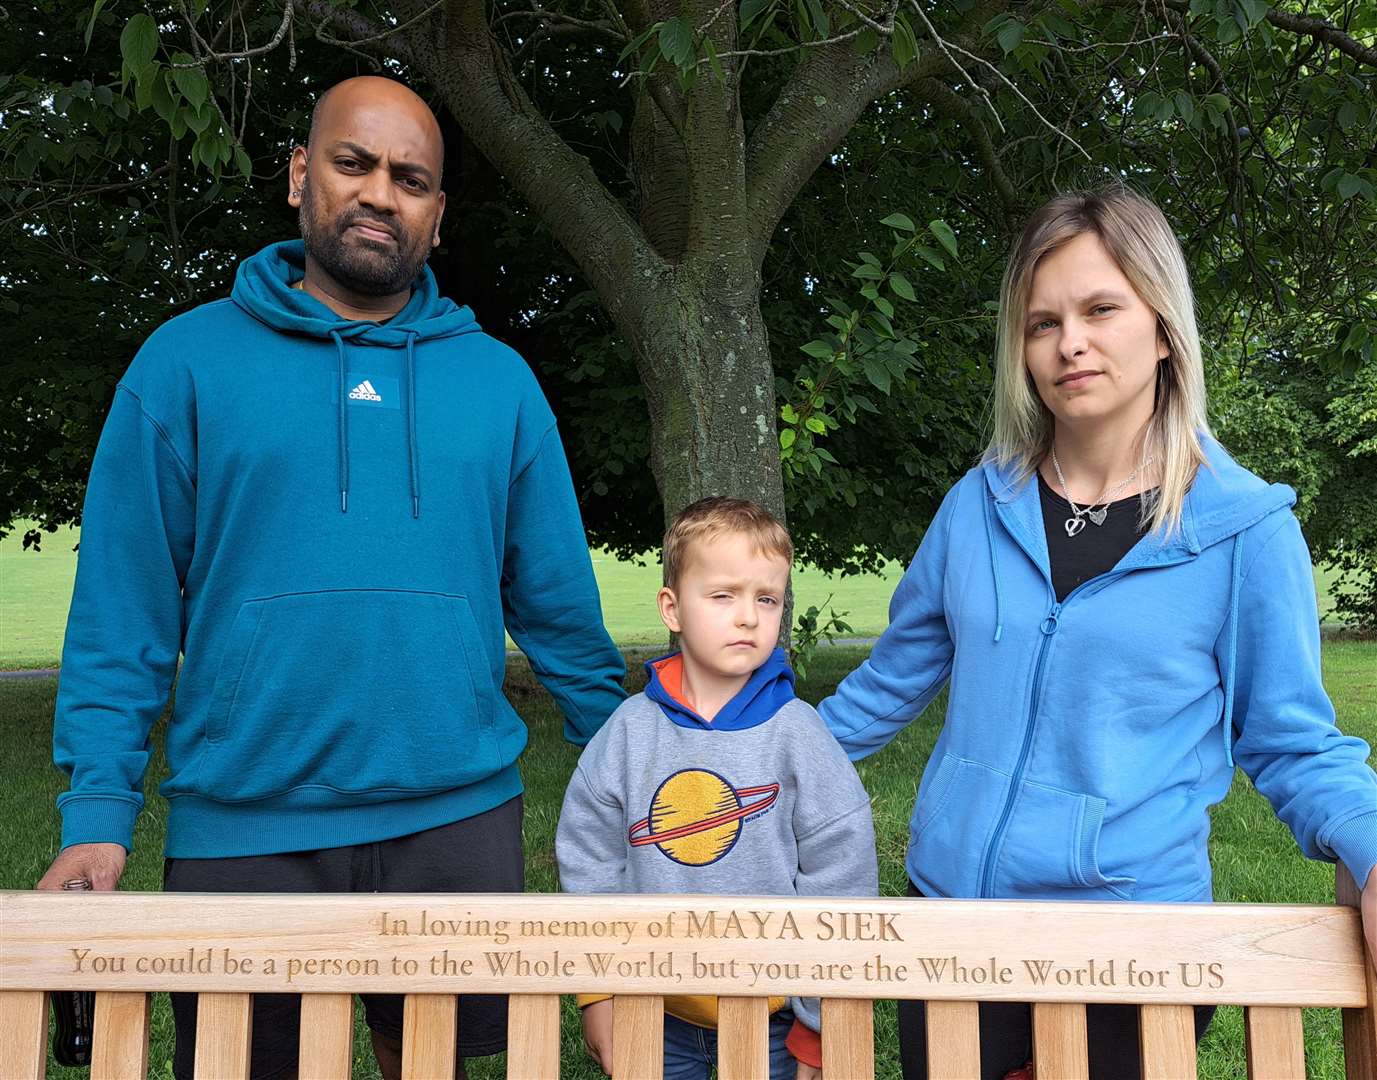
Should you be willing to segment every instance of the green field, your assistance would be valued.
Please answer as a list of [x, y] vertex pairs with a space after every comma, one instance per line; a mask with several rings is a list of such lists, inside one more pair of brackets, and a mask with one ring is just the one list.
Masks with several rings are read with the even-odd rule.
[[[40, 553], [21, 550], [22, 525], [0, 543], [0, 670], [57, 667], [75, 570], [79, 530], [64, 530], [45, 536]], [[660, 583], [658, 557], [653, 554], [642, 561], [643, 565], [619, 561], [604, 551], [592, 552], [607, 627], [619, 646], [659, 647], [668, 639], [655, 608], [655, 596]], [[883, 575], [831, 576], [807, 567], [796, 570], [793, 578], [797, 609], [803, 612], [813, 605], [845, 615], [857, 638], [875, 637], [887, 627], [889, 599], [903, 567], [891, 562]], [[1332, 573], [1322, 570], [1315, 574], [1322, 616], [1328, 613], [1327, 592]]]
[[[30, 888], [55, 854], [59, 823], [53, 805], [64, 780], [48, 762], [55, 679], [0, 681], [0, 783], [10, 796], [9, 824], [0, 841], [0, 889]], [[1212, 858], [1216, 870], [1215, 895], [1221, 901], [1333, 903], [1333, 868], [1303, 859], [1285, 828], [1241, 775], [1229, 797], [1213, 814]], [[506, 691], [532, 729], [531, 744], [522, 761], [527, 794], [524, 832], [528, 889], [547, 892], [556, 887], [552, 842], [562, 795], [578, 751], [560, 740], [560, 720], [551, 701], [520, 664], [513, 664]], [[920, 771], [935, 742], [944, 702], [942, 697], [883, 752], [860, 763], [860, 775], [873, 799], [883, 894], [901, 896], [906, 885], [902, 861], [907, 839], [907, 821]], [[1344, 730], [1377, 741], [1377, 643], [1337, 641], [1324, 644], [1325, 679]], [[156, 890], [162, 881], [160, 850], [167, 805], [155, 791], [167, 768], [160, 749], [150, 769], [145, 813], [141, 817], [124, 884], [129, 889]], [[1246, 1055], [1240, 1009], [1222, 1009], [1200, 1051], [1200, 1075], [1211, 1080], [1244, 1080]], [[1342, 1080], [1341, 1023], [1336, 1009], [1305, 1011], [1307, 1069], [1312, 1080]], [[865, 656], [864, 648], [838, 647], [820, 655], [798, 689], [805, 699], [816, 702]], [[877, 1006], [876, 1035], [880, 1077], [893, 1080], [899, 1077], [893, 1003]], [[563, 1076], [577, 1080], [595, 1080], [600, 1074], [583, 1059], [572, 999], [566, 999]], [[169, 1077], [172, 1035], [166, 999], [156, 996], [150, 1076]], [[356, 1078], [377, 1078], [364, 1029], [356, 1036]], [[470, 1074], [477, 1080], [501, 1077], [501, 1058], [474, 1062]], [[63, 1080], [79, 1080], [85, 1072], [50, 1066], [48, 1075]]]

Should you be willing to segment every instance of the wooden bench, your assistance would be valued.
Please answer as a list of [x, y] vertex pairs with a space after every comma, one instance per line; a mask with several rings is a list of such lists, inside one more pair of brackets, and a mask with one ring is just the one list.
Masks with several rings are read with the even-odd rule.
[[[1038, 1080], [1087, 1077], [1086, 1002], [1139, 1004], [1145, 1077], [1177, 1080], [1196, 1075], [1192, 1004], [1245, 1005], [1249, 1077], [1303, 1079], [1302, 1007], [1342, 1006], [1349, 1080], [1377, 1080], [1377, 981], [1364, 953], [1358, 913], [1349, 906], [1181, 905], [691, 897], [409, 894], [236, 896], [0, 893], [0, 1072], [6, 1079], [44, 1076], [48, 1025], [45, 990], [96, 990], [94, 1080], [146, 1075], [151, 991], [199, 992], [196, 1076], [222, 1080], [247, 1077], [253, 992], [301, 992], [302, 1080], [349, 1076], [354, 1025], [352, 993], [405, 993], [404, 1076], [426, 1080], [451, 1075], [458, 991], [511, 993], [508, 1077], [545, 1080], [559, 1076], [559, 994], [614, 991], [615, 1077], [640, 1080], [661, 1075], [662, 994], [696, 992], [720, 995], [720, 1076], [725, 1080], [767, 1076], [767, 995], [798, 993], [823, 997], [824, 1074], [833, 1080], [864, 1080], [874, 1075], [872, 998], [925, 999], [932, 1077], [965, 1080], [978, 1075], [977, 1001], [1032, 1001]], [[1357, 890], [1343, 879], [1339, 899], [1354, 904]]]

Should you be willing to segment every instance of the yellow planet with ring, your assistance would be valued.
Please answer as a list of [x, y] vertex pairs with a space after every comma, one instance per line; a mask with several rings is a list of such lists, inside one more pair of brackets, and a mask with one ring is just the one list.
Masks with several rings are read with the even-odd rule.
[[690, 866], [707, 865], [723, 857], [739, 839], [745, 818], [768, 809], [778, 799], [779, 783], [737, 788], [720, 775], [705, 769], [686, 769], [674, 774], [662, 782], [652, 798], [649, 816], [632, 825], [627, 839], [632, 846], [654, 845], [671, 860]]

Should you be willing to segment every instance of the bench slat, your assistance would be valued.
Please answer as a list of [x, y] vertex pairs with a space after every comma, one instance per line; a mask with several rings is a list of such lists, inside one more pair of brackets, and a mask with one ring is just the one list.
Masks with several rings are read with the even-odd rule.
[[951, 1080], [980, 1075], [980, 1006], [973, 1001], [928, 1001], [927, 1006], [928, 1046], [928, 1075], [934, 1080]]
[[560, 999], [558, 995], [523, 995], [509, 995], [507, 1080], [559, 1080], [560, 1025]]
[[1040, 1074], [1062, 1080], [1088, 1080], [1089, 1072], [1086, 1009], [1083, 1004], [1062, 1003], [1035, 1003], [1033, 1007], [1033, 1055], [1036, 1069]]
[[657, 995], [619, 995], [614, 996], [613, 1033], [613, 1080], [659, 1080], [663, 1071], [663, 998]]
[[821, 1003], [823, 1076], [844, 1077], [848, 1080], [874, 1080], [873, 1002], [867, 999], [834, 999], [824, 998]]
[[194, 1075], [199, 1080], [250, 1080], [250, 1050], [252, 1035], [252, 995], [245, 993], [202, 993], [198, 995]]
[[614, 1080], [653, 1080], [665, 1071], [665, 998], [639, 993], [619, 993], [611, 1002], [611, 1075]]
[[351, 994], [306, 994], [301, 997], [299, 1075], [317, 1080], [349, 1080], [352, 1064], [354, 1024], [354, 1000]]
[[[1365, 965], [1365, 981], [1367, 1004], [1365, 1009], [1348, 1008], [1343, 1010], [1343, 1021], [1346, 1073], [1348, 1080], [1377, 1080], [1377, 972], [1369, 960]], [[1336, 899], [1339, 904], [1355, 908], [1359, 906], [1360, 891], [1344, 864], [1340, 863], [1336, 865]]]
[[456, 1055], [457, 1021], [457, 997], [447, 994], [407, 994], [404, 1003], [402, 1065], [402, 1080], [436, 1080], [453, 1077]]
[[752, 1080], [769, 1074], [769, 1002], [767, 998], [722, 996], [718, 1000], [718, 1069], [721, 1080]]
[[1169, 1005], [1140, 1005], [1140, 1040], [1143, 1080], [1179, 1080], [1196, 1076], [1196, 1050], [1194, 1012], [1191, 1006]]
[[1305, 1070], [1302, 1014], [1300, 1008], [1270, 1007], [1251, 1007], [1246, 1010], [1246, 1041], [1248, 1077], [1252, 1080], [1305, 1080]]
[[145, 1077], [149, 1044], [151, 994], [143, 992], [98, 992], [95, 998], [91, 1071], [91, 1080], [126, 1080], [130, 1077]]
[[47, 994], [41, 991], [0, 991], [0, 1062], [4, 1062], [17, 1080], [43, 1080], [46, 1072], [48, 1024], [48, 1007]]

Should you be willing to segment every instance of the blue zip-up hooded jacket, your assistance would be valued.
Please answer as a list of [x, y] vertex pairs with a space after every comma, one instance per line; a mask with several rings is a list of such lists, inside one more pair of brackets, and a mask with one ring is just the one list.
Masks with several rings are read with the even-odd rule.
[[345, 321], [294, 284], [305, 272], [300, 241], [272, 245], [240, 265], [232, 296], [173, 319], [151, 335], [120, 383], [93, 465], [55, 717], [55, 760], [72, 778], [60, 799], [64, 845], [101, 840], [131, 846], [154, 722], [165, 706], [180, 652], [185, 655], [166, 741], [169, 857], [222, 857], [338, 846], [404, 835], [482, 813], [521, 792], [517, 762], [527, 731], [503, 695], [506, 626], [560, 705], [571, 741], [586, 742], [623, 699], [623, 662], [605, 632], [584, 533], [554, 418], [529, 368], [515, 352], [481, 333], [470, 311], [439, 296], [430, 270], [422, 272], [405, 307], [385, 324]]
[[710, 723], [682, 701], [682, 653], [678, 651], [647, 661], [644, 666], [649, 678], [643, 694], [657, 703], [668, 718], [680, 727], [717, 731], [745, 730], [765, 722], [795, 697], [793, 673], [784, 650], [776, 646], [736, 694], [719, 711]]
[[949, 492], [892, 599], [889, 627], [869, 657], [818, 709], [854, 761], [881, 748], [951, 680], [947, 719], [923, 776], [911, 824], [907, 873], [924, 893], [937, 896], [1070, 899], [1209, 900], [1208, 809], [1227, 795], [1237, 761], [1312, 858], [1342, 859], [1361, 886], [1377, 860], [1377, 785], [1363, 740], [1341, 735], [1321, 681], [1318, 625], [1310, 559], [1285, 485], [1266, 485], [1207, 439], [1207, 458], [1185, 500], [1182, 527], [1172, 538], [1144, 535], [1112, 571], [1083, 583], [1058, 604], [1053, 591], [1037, 487], [989, 463], [972, 470]]

